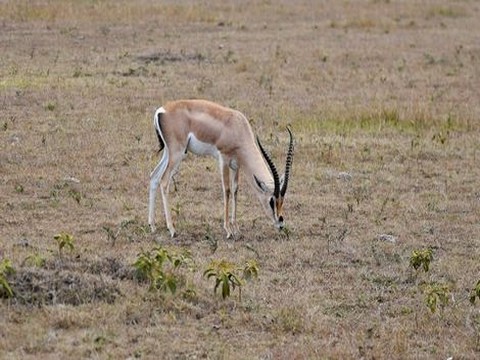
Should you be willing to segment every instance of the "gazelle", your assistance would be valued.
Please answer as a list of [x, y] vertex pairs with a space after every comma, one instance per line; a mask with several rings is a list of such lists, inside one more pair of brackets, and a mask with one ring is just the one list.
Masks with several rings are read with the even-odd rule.
[[[149, 224], [153, 233], [155, 229], [155, 199], [158, 185], [160, 185], [166, 224], [171, 236], [175, 236], [176, 231], [172, 221], [168, 200], [169, 184], [181, 161], [188, 152], [200, 155], [211, 155], [218, 159], [220, 167], [224, 202], [224, 228], [228, 238], [238, 232], [236, 221], [237, 195], [239, 176], [239, 169], [243, 168], [248, 182], [255, 191], [267, 214], [279, 230], [285, 226], [282, 210], [293, 158], [293, 137], [291, 131], [287, 128], [290, 138], [284, 175], [280, 178], [273, 162], [258, 139], [255, 143], [254, 134], [246, 117], [238, 111], [204, 100], [180, 100], [171, 102], [156, 110], [154, 117], [154, 125], [163, 154], [160, 161], [151, 174], [149, 194]], [[229, 221], [229, 202], [232, 194], [232, 210]]]

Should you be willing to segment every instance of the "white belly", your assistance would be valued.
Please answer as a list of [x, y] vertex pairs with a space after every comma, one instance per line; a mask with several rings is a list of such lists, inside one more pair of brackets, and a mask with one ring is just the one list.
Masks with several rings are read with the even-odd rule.
[[218, 158], [219, 154], [218, 150], [214, 145], [200, 141], [191, 133], [190, 132], [188, 139], [187, 151], [189, 151], [193, 153], [198, 155], [202, 155], [206, 156], [207, 155], [212, 156], [216, 158]]

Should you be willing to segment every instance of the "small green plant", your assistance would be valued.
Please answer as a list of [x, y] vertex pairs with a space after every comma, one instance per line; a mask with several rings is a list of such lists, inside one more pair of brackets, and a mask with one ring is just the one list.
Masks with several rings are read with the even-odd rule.
[[432, 313], [435, 313], [438, 307], [442, 309], [448, 304], [448, 296], [450, 292], [449, 285], [436, 283], [435, 282], [426, 286], [425, 291], [425, 303]]
[[221, 284], [222, 292], [222, 298], [224, 299], [230, 296], [232, 290], [238, 287], [239, 289], [239, 299], [241, 296], [241, 290], [242, 282], [235, 273], [236, 269], [234, 264], [224, 260], [219, 261], [212, 261], [207, 269], [205, 270], [204, 275], [208, 278], [214, 277], [215, 279], [214, 294]]
[[111, 241], [112, 244], [115, 244], [116, 238], [117, 240], [118, 232], [116, 232], [111, 228], [108, 226], [103, 226], [102, 229], [106, 232], [108, 241]]
[[153, 274], [156, 265], [155, 260], [149, 252], [143, 252], [138, 255], [136, 260], [133, 265], [136, 269], [137, 277], [142, 280], [150, 279], [154, 277]]
[[292, 235], [292, 231], [288, 225], [285, 225], [281, 230], [282, 233], [286, 238], [288, 241], [290, 238], [291, 233]]
[[[180, 203], [177, 202], [175, 205], [175, 207], [172, 207], [171, 210], [175, 213], [176, 217], [179, 217], [181, 212]], [[175, 190], [176, 192], [176, 188], [175, 186]]]
[[31, 266], [41, 268], [45, 266], [46, 262], [46, 261], [45, 257], [38, 253], [33, 253], [35, 254], [30, 254], [30, 255], [26, 257], [24, 263]]
[[[86, 197], [82, 192], [77, 189], [77, 185], [66, 180], [57, 183], [53, 185], [53, 187], [50, 192], [50, 198], [54, 203], [58, 204], [62, 198], [69, 198], [73, 199], [76, 203], [80, 205], [81, 203]], [[74, 179], [73, 182], [78, 182], [78, 180]]]
[[0, 263], [0, 297], [4, 297], [8, 298], [13, 297], [14, 293], [7, 279], [7, 276], [14, 273], [15, 271], [11, 262], [9, 259], [3, 259]]
[[433, 254], [431, 249], [424, 249], [420, 250], [413, 250], [410, 259], [410, 265], [416, 270], [418, 270], [421, 266], [425, 272], [429, 271], [430, 264], [433, 259]]
[[16, 184], [15, 187], [15, 192], [21, 194], [19, 193], [24, 193], [24, 189], [23, 185], [19, 184]]
[[68, 248], [71, 251], [73, 251], [75, 246], [74, 245], [74, 239], [72, 235], [64, 232], [63, 232], [53, 236], [56, 241], [58, 245], [58, 249], [60, 254], [61, 254], [64, 248]]
[[257, 261], [253, 259], [246, 261], [243, 268], [243, 278], [248, 281], [254, 278], [254, 279], [258, 278], [258, 274], [259, 270]]
[[208, 244], [211, 250], [212, 254], [215, 253], [218, 248], [218, 241], [215, 237], [215, 236], [211, 230], [211, 228], [207, 223], [206, 229], [205, 240]]
[[56, 107], [56, 104], [53, 102], [47, 102], [45, 105], [45, 110], [52, 111], [54, 111]]
[[475, 302], [477, 298], [480, 299], [480, 279], [476, 284], [474, 288], [471, 291], [469, 300], [472, 305], [476, 303]]
[[113, 244], [115, 244], [116, 240], [122, 237], [131, 242], [135, 241], [139, 237], [141, 238], [146, 236], [149, 232], [149, 228], [147, 224], [142, 224], [138, 219], [134, 218], [132, 219], [123, 220], [118, 227], [114, 228], [107, 226], [103, 226], [102, 229], [106, 232], [108, 240]]
[[[239, 291], [239, 301], [241, 301], [241, 289], [245, 282], [253, 278], [258, 278], [258, 263], [254, 260], [250, 260], [245, 263], [243, 267], [236, 266], [235, 264], [225, 260], [217, 261], [212, 261], [204, 272], [204, 275], [209, 279], [213, 277], [215, 279], [214, 294], [221, 287], [222, 298], [226, 300], [237, 287]], [[242, 278], [237, 274], [242, 271]]]
[[80, 204], [81, 200], [82, 200], [83, 196], [79, 191], [73, 188], [70, 188], [68, 191], [68, 196], [75, 200], [77, 204]]
[[[177, 289], [183, 282], [183, 278], [180, 272], [180, 268], [191, 268], [193, 264], [192, 256], [186, 249], [180, 252], [173, 250], [168, 250], [162, 247], [156, 247], [151, 251], [143, 252], [138, 255], [137, 259], [133, 265], [136, 270], [138, 278], [149, 281], [150, 285], [149, 290], [161, 290], [164, 292], [170, 291], [172, 294], [176, 294]], [[192, 293], [193, 289], [188, 289], [187, 292]]]
[[94, 348], [96, 352], [101, 352], [105, 346], [108, 340], [107, 339], [105, 336], [99, 335], [94, 338]]
[[440, 131], [436, 133], [432, 136], [432, 141], [436, 142], [442, 145], [444, 145], [447, 141], [449, 138], [449, 136], [450, 134], [448, 130], [446, 131]]

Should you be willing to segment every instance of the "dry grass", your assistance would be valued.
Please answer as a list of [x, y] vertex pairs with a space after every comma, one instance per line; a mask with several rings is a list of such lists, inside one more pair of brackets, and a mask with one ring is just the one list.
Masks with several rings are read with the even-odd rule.
[[[279, 1], [207, 1], [11, 1], [0, 1], [0, 174], [0, 259], [10, 259], [17, 273], [6, 276], [17, 296], [0, 300], [0, 358], [278, 358], [476, 358], [480, 356], [480, 308], [468, 302], [470, 291], [479, 279], [480, 158], [480, 95], [479, 5], [473, 1]], [[244, 182], [241, 187], [239, 216], [244, 237], [233, 242], [223, 240], [220, 182], [216, 165], [211, 159], [188, 158], [182, 166], [172, 198], [180, 236], [172, 241], [163, 227], [154, 236], [145, 231], [148, 177], [159, 158], [151, 118], [154, 109], [170, 98], [208, 98], [243, 111], [277, 160], [283, 159], [287, 138], [284, 126], [291, 123], [297, 142], [292, 180], [286, 205], [289, 236], [274, 231]], [[148, 291], [148, 285], [137, 278], [132, 265], [140, 252], [154, 247], [156, 240], [171, 249], [190, 249], [196, 270], [186, 275], [195, 287], [196, 296], [184, 297]], [[261, 267], [258, 280], [245, 284], [241, 303], [235, 295], [225, 301], [212, 293], [213, 284], [201, 275], [212, 259], [224, 259], [239, 264], [254, 257]], [[425, 302], [427, 287], [435, 282], [449, 286], [448, 305], [432, 314]], [[413, 249], [432, 248], [434, 257], [428, 273], [413, 270], [408, 263]], [[75, 249], [59, 251], [54, 235], [63, 232], [74, 235]], [[46, 261], [36, 268], [33, 255]]]

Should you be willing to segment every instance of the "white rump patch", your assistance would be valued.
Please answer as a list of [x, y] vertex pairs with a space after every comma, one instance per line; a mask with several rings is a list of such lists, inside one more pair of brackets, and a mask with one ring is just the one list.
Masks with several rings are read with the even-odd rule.
[[159, 107], [156, 111], [154, 117], [154, 119], [157, 119], [158, 115], [158, 114], [162, 113], [166, 113], [165, 109], [163, 107]]
[[157, 120], [158, 119], [158, 115], [161, 114], [166, 113], [165, 109], [162, 107], [161, 107], [156, 110], [156, 111], [153, 118], [154, 127], [155, 127], [158, 133], [162, 138], [162, 140], [166, 147], [166, 144], [163, 138], [162, 132]]

